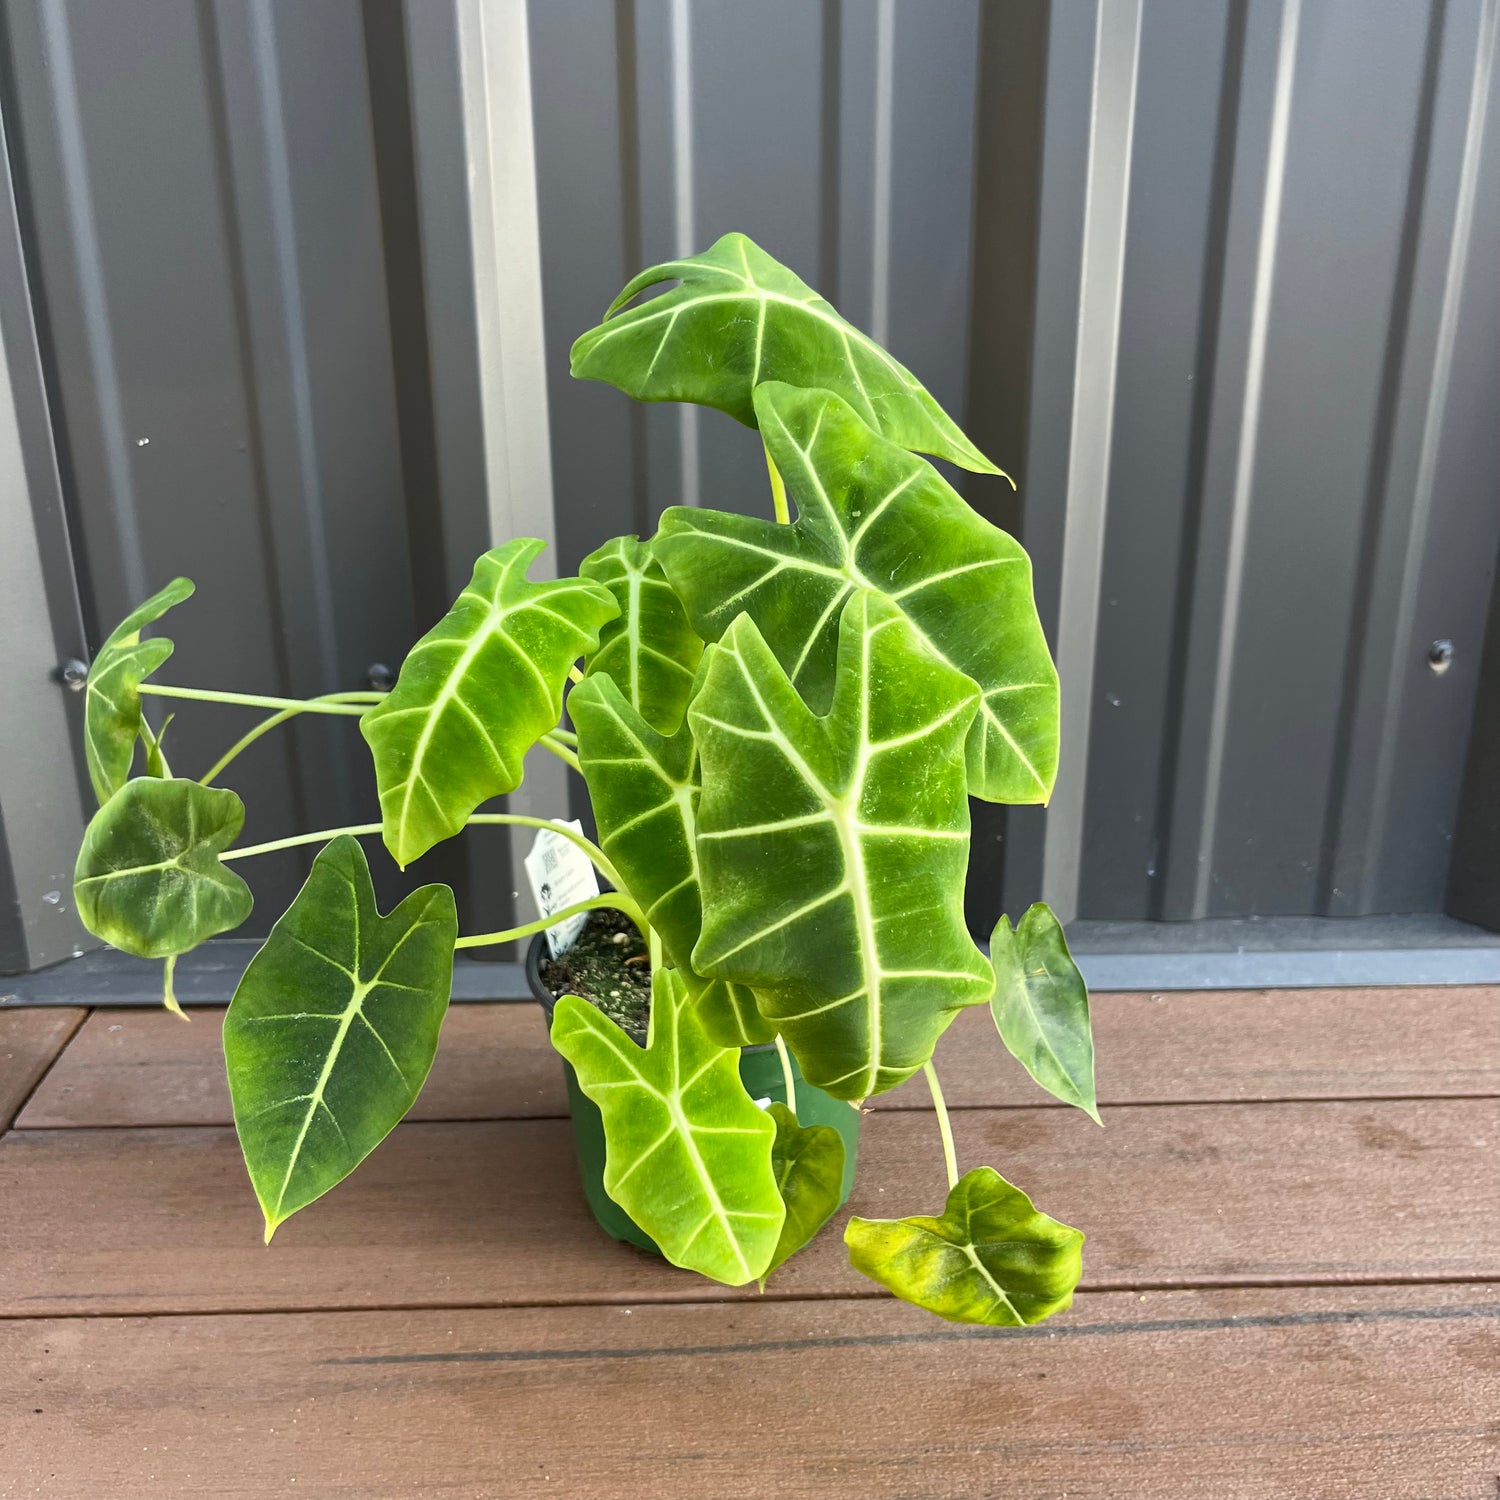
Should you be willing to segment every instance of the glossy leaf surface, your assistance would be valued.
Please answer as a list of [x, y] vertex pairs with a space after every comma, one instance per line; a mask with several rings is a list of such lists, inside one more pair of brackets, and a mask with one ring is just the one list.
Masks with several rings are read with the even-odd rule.
[[614, 539], [582, 561], [579, 575], [602, 584], [612, 592], [621, 613], [601, 628], [598, 648], [588, 660], [584, 675], [609, 674], [628, 702], [654, 729], [669, 735], [681, 725], [704, 643], [692, 629], [684, 609], [647, 545], [633, 536]]
[[459, 830], [481, 802], [513, 790], [522, 779], [525, 752], [561, 718], [563, 684], [575, 660], [597, 649], [599, 628], [619, 612], [613, 594], [600, 583], [576, 578], [532, 583], [525, 574], [545, 543], [522, 537], [481, 556], [472, 579], [447, 615], [412, 648], [389, 695], [359, 721], [373, 754], [387, 849], [402, 867]]
[[845, 1156], [843, 1140], [831, 1126], [800, 1126], [795, 1114], [785, 1105], [775, 1101], [767, 1108], [777, 1128], [771, 1158], [778, 1188], [786, 1208], [786, 1216], [776, 1248], [762, 1280], [812, 1240], [838, 1207]]
[[1099, 1124], [1094, 1072], [1094, 1053], [1087, 986], [1070, 954], [1061, 924], [1046, 904], [1037, 903], [1028, 910], [1014, 931], [1007, 916], [1001, 916], [991, 939], [990, 951], [997, 982], [990, 1006], [1003, 1043], [1040, 1086], [1064, 1102], [1080, 1107]]
[[249, 916], [253, 902], [247, 884], [218, 858], [241, 832], [245, 812], [239, 797], [228, 789], [206, 788], [191, 780], [139, 778], [127, 782], [94, 816], [86, 831], [75, 867], [74, 894], [79, 914], [90, 932], [120, 950], [145, 958], [162, 958], [186, 952], [206, 939], [237, 926]]
[[689, 711], [703, 769], [697, 836], [704, 916], [694, 969], [754, 987], [762, 1013], [783, 1033], [809, 1083], [849, 1100], [892, 1088], [921, 1067], [959, 1008], [988, 1000], [994, 975], [964, 926], [962, 902], [970, 835], [962, 749], [979, 695], [973, 683], [931, 654], [893, 604], [864, 590], [847, 603], [840, 626], [837, 680], [829, 716], [819, 719], [808, 709], [751, 620], [743, 616], [710, 651], [706, 678]]
[[685, 987], [674, 971], [659, 968], [654, 975], [649, 1045], [642, 1050], [611, 1020], [578, 996], [563, 995], [555, 1009], [551, 1036], [555, 1048], [574, 1066], [583, 1090], [602, 1110], [606, 1140], [605, 1190], [654, 1239], [670, 1262], [730, 1285], [742, 1285], [763, 1275], [778, 1242], [785, 1213], [772, 1168], [773, 1120], [750, 1099], [739, 1076], [737, 1050], [714, 1045], [698, 1020]]
[[[607, 311], [603, 322], [574, 342], [571, 361], [574, 376], [605, 381], [643, 401], [687, 401], [718, 408], [753, 428], [757, 423], [751, 394], [760, 382], [774, 381], [835, 391], [856, 407], [871, 426], [902, 448], [937, 455], [976, 472], [999, 473], [904, 366], [842, 317], [799, 278], [744, 235], [731, 232], [699, 256], [648, 268], [631, 281]], [[680, 285], [636, 307], [626, 307], [640, 292], [673, 279]]]
[[143, 726], [138, 685], [170, 657], [175, 643], [161, 636], [142, 642], [141, 631], [194, 593], [193, 582], [180, 576], [126, 617], [106, 639], [89, 670], [85, 692], [85, 757], [92, 785], [101, 806], [129, 779], [136, 743]]
[[938, 1218], [919, 1216], [893, 1220], [852, 1217], [844, 1230], [852, 1266], [905, 1300], [952, 1321], [1005, 1327], [1036, 1323], [1069, 1306], [1081, 1273], [1084, 1234], [1037, 1211], [1027, 1195], [986, 1166], [969, 1171], [950, 1191], [944, 1213]]
[[710, 1036], [722, 1046], [739, 1046], [768, 1041], [773, 1033], [758, 1012], [753, 994], [742, 986], [704, 979], [692, 972], [691, 955], [701, 930], [702, 911], [695, 830], [697, 796], [696, 755], [691, 728], [685, 723], [671, 736], [661, 734], [638, 714], [610, 675], [588, 676], [568, 697], [569, 713], [578, 731], [578, 752], [603, 849], [662, 939], [668, 955], [686, 982]]
[[666, 510], [654, 550], [701, 636], [717, 641], [740, 612], [749, 613], [809, 704], [822, 710], [833, 687], [838, 614], [854, 590], [868, 587], [889, 597], [932, 651], [980, 685], [983, 695], [966, 747], [970, 791], [976, 796], [1007, 803], [1043, 803], [1051, 793], [1057, 765], [1058, 683], [1034, 604], [1029, 560], [1017, 541], [979, 517], [929, 464], [873, 433], [847, 403], [826, 392], [763, 384], [755, 394], [763, 437], [798, 507], [792, 526], [743, 515], [683, 507]]
[[450, 993], [457, 924], [453, 893], [444, 885], [428, 885], [409, 895], [386, 917], [379, 914], [364, 853], [354, 838], [343, 836], [321, 850], [303, 887], [247, 968], [224, 1021], [224, 1047], [236, 1127], [251, 1180], [265, 1216], [267, 1240], [281, 1222], [343, 1180], [395, 1126], [414, 1102], [431, 1066]]

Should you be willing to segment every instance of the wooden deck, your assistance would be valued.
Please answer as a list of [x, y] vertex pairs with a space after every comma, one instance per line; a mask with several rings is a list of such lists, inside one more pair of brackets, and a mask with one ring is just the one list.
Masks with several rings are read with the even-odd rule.
[[[415, 1113], [350, 1182], [285, 1226], [268, 1251], [231, 1131], [214, 1011], [186, 1026], [160, 1011], [0, 1010], [0, 1192], [0, 1495], [82, 1497], [455, 1496], [664, 1497], [1021, 1497], [1496, 1500], [1500, 1485], [1500, 990], [1436, 990], [1096, 996], [1104, 1131], [1040, 1095], [996, 1047], [986, 1012], [966, 1012], [939, 1049], [962, 1165], [992, 1164], [1089, 1235], [1084, 1286], [1071, 1310], [1038, 1329], [997, 1333], [949, 1326], [889, 1299], [847, 1267], [836, 1223], [760, 1295], [717, 1287], [606, 1239], [589, 1220], [577, 1184], [559, 1068], [530, 1004], [455, 1006], [429, 1087]], [[854, 1212], [935, 1212], [941, 1200], [941, 1148], [922, 1088], [882, 1096], [866, 1125]]]

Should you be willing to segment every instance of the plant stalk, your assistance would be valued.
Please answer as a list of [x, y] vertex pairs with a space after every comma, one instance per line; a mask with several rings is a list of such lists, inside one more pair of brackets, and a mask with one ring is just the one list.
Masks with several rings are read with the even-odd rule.
[[776, 522], [782, 524], [790, 524], [789, 507], [784, 482], [774, 461], [767, 447], [765, 454], [771, 485]]
[[[280, 710], [289, 709], [296, 713], [315, 712], [327, 714], [358, 715], [366, 710], [358, 702], [330, 702], [317, 699], [296, 699], [266, 695], [258, 695], [179, 687], [152, 683], [140, 683], [138, 691], [148, 695]], [[363, 696], [373, 703], [385, 695], [372, 692]], [[351, 698], [355, 695], [332, 695], [341, 698]]]
[[599, 909], [616, 909], [622, 911], [646, 934], [647, 928], [644, 915], [632, 899], [619, 891], [602, 894], [572, 905], [550, 915], [510, 929], [458, 938], [455, 947], [460, 949], [498, 944], [529, 936], [565, 921], [572, 916]]
[[796, 1091], [790, 1056], [782, 1035], [778, 1031], [774, 1038], [783, 1073], [787, 1107], [795, 1115], [797, 1111]]
[[281, 709], [250, 730], [230, 747], [200, 780], [200, 785], [209, 786], [234, 759], [258, 739], [281, 724], [307, 711], [321, 711], [311, 705], [328, 703], [356, 706], [361, 714], [385, 695], [371, 692], [324, 694], [299, 706]]
[[575, 752], [560, 741], [553, 738], [552, 731], [540, 736], [538, 743], [560, 759], [573, 770], [581, 774], [581, 765]]
[[929, 1088], [941, 1135], [946, 1169], [950, 1191], [957, 1185], [958, 1175], [955, 1149], [950, 1119], [935, 1068], [930, 1060], [922, 1067]]

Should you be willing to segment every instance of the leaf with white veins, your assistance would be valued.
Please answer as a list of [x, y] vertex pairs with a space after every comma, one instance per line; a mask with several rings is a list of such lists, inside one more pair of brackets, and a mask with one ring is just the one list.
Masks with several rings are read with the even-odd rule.
[[610, 674], [631, 706], [657, 730], [670, 735], [681, 723], [704, 644], [692, 629], [684, 609], [646, 543], [632, 536], [614, 538], [582, 561], [579, 575], [603, 584], [614, 596], [620, 608], [619, 617], [601, 627], [598, 649], [588, 658], [584, 675]]
[[605, 1190], [654, 1241], [672, 1263], [729, 1285], [742, 1285], [763, 1275], [777, 1244], [785, 1214], [770, 1161], [776, 1125], [750, 1098], [740, 1078], [737, 1050], [715, 1046], [704, 1031], [678, 974], [661, 968], [654, 973], [649, 1044], [641, 1049], [611, 1020], [578, 996], [564, 995], [555, 1007], [551, 1036], [554, 1046], [574, 1067], [583, 1090], [601, 1109], [606, 1139]]
[[988, 1000], [994, 974], [966, 930], [962, 911], [970, 826], [961, 750], [979, 698], [976, 685], [932, 654], [893, 604], [863, 590], [845, 605], [839, 631], [837, 679], [829, 715], [819, 719], [805, 704], [748, 616], [740, 618], [708, 653], [707, 677], [688, 710], [703, 769], [696, 830], [704, 917], [692, 964], [698, 972], [752, 986], [762, 1014], [781, 1031], [811, 1084], [852, 1101], [896, 1086], [921, 1067], [958, 1009]]
[[996, 1326], [1034, 1324], [1069, 1306], [1081, 1275], [1084, 1234], [1036, 1210], [1028, 1196], [986, 1166], [969, 1171], [950, 1191], [942, 1217], [916, 1216], [893, 1220], [851, 1217], [844, 1233], [853, 1266], [903, 1299], [951, 1321]]
[[600, 628], [619, 613], [613, 594], [601, 583], [574, 578], [532, 583], [525, 574], [545, 544], [521, 537], [481, 556], [471, 581], [445, 617], [415, 644], [404, 662], [395, 687], [382, 702], [361, 717], [359, 726], [373, 753], [386, 848], [402, 868], [437, 843], [458, 833], [479, 804], [515, 789], [521, 782], [526, 751], [560, 720], [564, 685], [574, 662], [597, 649]]
[[129, 779], [136, 739], [144, 729], [138, 685], [170, 657], [175, 644], [164, 636], [141, 641], [141, 631], [194, 593], [193, 582], [180, 576], [126, 617], [103, 643], [90, 668], [85, 687], [85, 756], [93, 788], [101, 806]]
[[[761, 382], [778, 381], [835, 391], [856, 407], [870, 425], [900, 447], [941, 457], [976, 472], [1000, 474], [905, 367], [849, 322], [799, 278], [743, 234], [730, 233], [698, 256], [651, 267], [635, 277], [612, 303], [600, 325], [582, 335], [573, 346], [570, 366], [575, 377], [605, 381], [643, 401], [685, 401], [716, 407], [752, 427], [757, 423], [751, 395]], [[626, 306], [641, 292], [671, 279], [680, 285], [632, 309]]]
[[388, 916], [380, 916], [364, 853], [355, 838], [343, 835], [321, 851], [304, 886], [248, 966], [225, 1018], [223, 1038], [235, 1123], [249, 1174], [264, 1214], [267, 1241], [279, 1224], [347, 1177], [409, 1111], [430, 1069], [449, 1000], [457, 922], [453, 893], [444, 885], [427, 885], [407, 896]]
[[611, 675], [588, 676], [568, 697], [569, 713], [578, 731], [578, 755], [594, 812], [601, 846], [664, 943], [666, 952], [688, 986], [700, 1017], [714, 1041], [729, 1047], [768, 1042], [774, 1032], [760, 1016], [752, 992], [741, 986], [703, 978], [692, 972], [691, 955], [701, 930], [702, 911], [695, 832], [695, 814], [698, 792], [692, 727], [683, 722], [670, 737], [659, 732], [633, 708]]
[[891, 600], [931, 651], [978, 684], [983, 694], [965, 746], [971, 794], [1004, 803], [1041, 803], [1049, 798], [1057, 767], [1058, 682], [1033, 600], [1030, 560], [1017, 541], [979, 517], [928, 463], [874, 433], [847, 403], [828, 391], [762, 384], [754, 394], [763, 438], [797, 505], [797, 519], [790, 526], [751, 516], [680, 506], [665, 511], [653, 550], [701, 636], [716, 641], [739, 614], [748, 612], [810, 706], [822, 712], [833, 686], [838, 613], [856, 588], [876, 590]]

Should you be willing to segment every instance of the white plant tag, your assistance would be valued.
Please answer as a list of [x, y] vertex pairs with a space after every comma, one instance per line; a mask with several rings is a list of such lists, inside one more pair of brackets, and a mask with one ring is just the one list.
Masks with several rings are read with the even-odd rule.
[[[593, 864], [578, 847], [559, 833], [549, 830], [540, 830], [524, 862], [539, 913], [544, 918], [601, 893]], [[553, 958], [558, 957], [571, 947], [587, 921], [588, 913], [580, 913], [546, 929], [548, 946]], [[582, 821], [572, 820], [567, 825], [582, 834]]]

